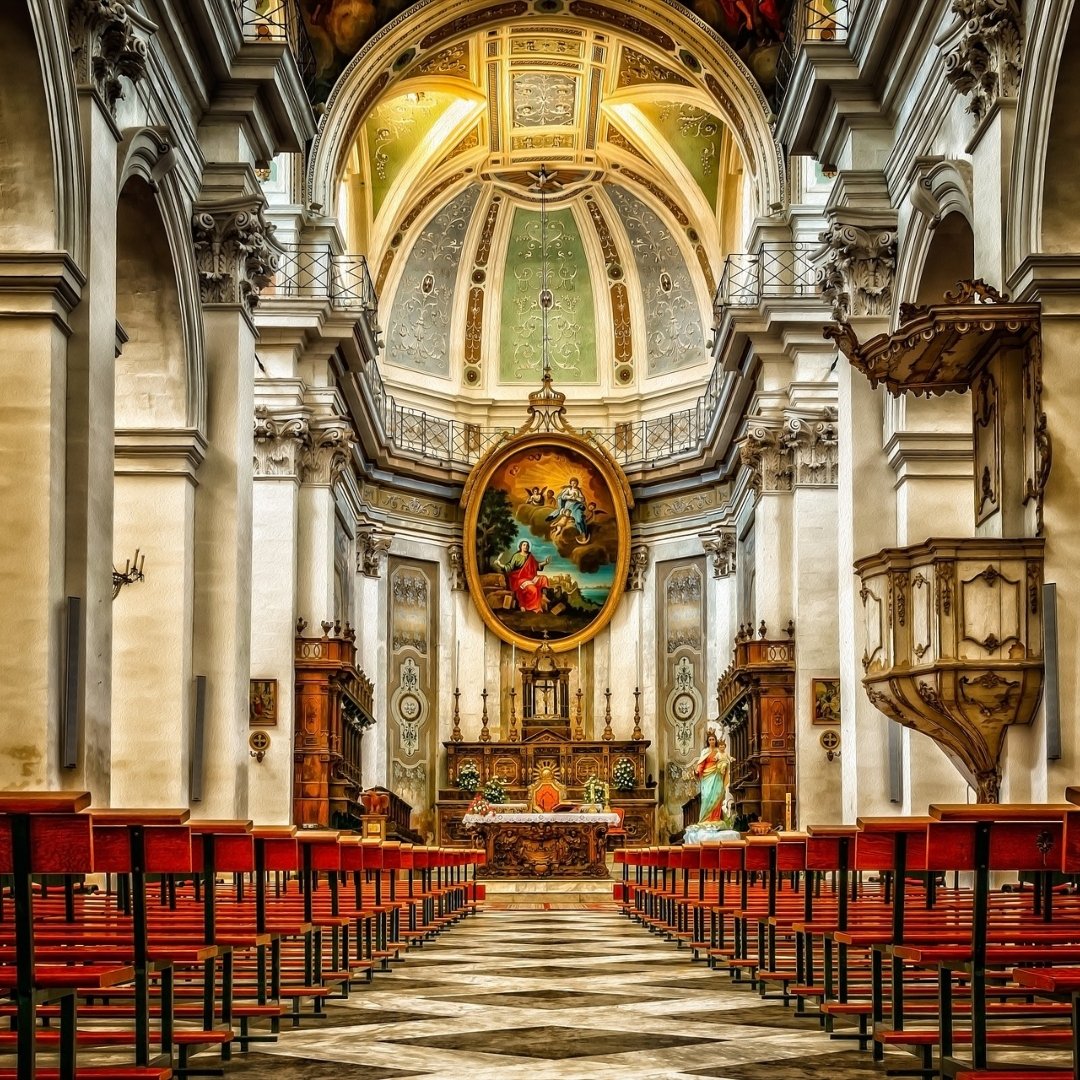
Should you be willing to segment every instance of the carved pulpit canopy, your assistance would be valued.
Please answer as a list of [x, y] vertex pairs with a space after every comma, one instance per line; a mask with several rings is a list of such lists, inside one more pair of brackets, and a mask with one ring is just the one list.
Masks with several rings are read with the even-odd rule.
[[864, 686], [872, 703], [887, 716], [933, 738], [977, 792], [979, 802], [997, 802], [1000, 783], [1000, 756], [1008, 726], [1031, 724], [1039, 706], [1044, 682], [1042, 588], [1044, 541], [1032, 538], [1011, 539], [991, 538], [933, 539], [912, 547], [886, 549], [855, 563], [865, 621]]
[[850, 323], [828, 324], [824, 329], [824, 337], [834, 340], [850, 361], [875, 387], [882, 383], [893, 396], [904, 393], [938, 395], [953, 391], [965, 392], [1002, 348], [1026, 345], [1039, 335], [1041, 307], [1038, 303], [1015, 303], [980, 279], [958, 282], [956, 289], [945, 294], [944, 303], [927, 306], [904, 304], [900, 306], [901, 325], [892, 333], [880, 334], [861, 343]]

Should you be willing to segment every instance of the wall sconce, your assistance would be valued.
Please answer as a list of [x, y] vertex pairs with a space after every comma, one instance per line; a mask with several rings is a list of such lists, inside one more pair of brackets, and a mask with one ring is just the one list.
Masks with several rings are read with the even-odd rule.
[[145, 555], [140, 555], [140, 551], [136, 548], [134, 559], [126, 561], [125, 568], [122, 573], [113, 568], [112, 574], [113, 582], [113, 592], [112, 597], [114, 601], [124, 586], [143, 581], [144, 577], [143, 569], [145, 561]]
[[249, 740], [250, 756], [255, 758], [258, 763], [262, 762], [271, 744], [270, 736], [264, 730], [256, 730], [250, 733]]
[[819, 740], [820, 744], [826, 752], [826, 757], [829, 762], [840, 757], [840, 745], [841, 741], [839, 733], [833, 730], [829, 730], [822, 733]]

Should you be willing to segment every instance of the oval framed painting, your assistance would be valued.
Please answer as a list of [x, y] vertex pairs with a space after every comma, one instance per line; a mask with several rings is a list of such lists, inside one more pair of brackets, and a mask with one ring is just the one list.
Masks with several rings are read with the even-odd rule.
[[630, 528], [628, 509], [632, 502], [628, 484], [618, 467], [600, 450], [581, 438], [544, 432], [514, 438], [478, 465], [464, 492], [465, 511], [464, 540], [466, 572], [472, 596], [486, 624], [503, 640], [529, 650], [547, 642], [554, 651], [566, 651], [592, 638], [610, 621], [624, 590], [629, 562]]

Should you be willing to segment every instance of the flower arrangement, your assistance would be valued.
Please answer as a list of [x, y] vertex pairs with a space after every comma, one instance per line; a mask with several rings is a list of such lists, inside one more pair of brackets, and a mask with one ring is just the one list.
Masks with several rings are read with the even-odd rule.
[[587, 803], [603, 806], [607, 805], [608, 799], [608, 786], [595, 775], [594, 775], [588, 778], [584, 785], [584, 801]]
[[483, 788], [483, 797], [491, 804], [496, 805], [504, 803], [508, 800], [505, 788], [502, 782], [498, 778], [493, 778], [486, 783]]
[[486, 816], [492, 812], [491, 804], [485, 799], [483, 795], [478, 794], [471, 802], [466, 812], [467, 815]]
[[476, 792], [480, 785], [480, 773], [476, 764], [471, 761], [466, 761], [458, 768], [456, 777], [458, 788], [466, 792]]
[[635, 765], [631, 759], [623, 757], [615, 762], [611, 774], [613, 786], [619, 791], [627, 791], [633, 789], [636, 785], [637, 778]]

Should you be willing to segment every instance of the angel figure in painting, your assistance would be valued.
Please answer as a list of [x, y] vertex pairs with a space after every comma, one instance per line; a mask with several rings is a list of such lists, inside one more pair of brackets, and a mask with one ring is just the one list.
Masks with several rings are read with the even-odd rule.
[[532, 553], [529, 541], [524, 540], [519, 543], [518, 550], [512, 555], [508, 564], [503, 564], [500, 558], [495, 564], [506, 573], [508, 588], [521, 611], [543, 612], [545, 608], [544, 590], [550, 587], [549, 579], [542, 571], [550, 561], [550, 557], [538, 561]]
[[546, 520], [553, 523], [550, 530], [553, 537], [557, 537], [568, 525], [572, 524], [576, 528], [578, 543], [585, 543], [589, 541], [590, 531], [586, 516], [587, 510], [587, 500], [577, 477], [571, 477], [566, 485], [557, 495], [555, 508]]
[[700, 806], [699, 823], [725, 821], [728, 812], [731, 759], [727, 751], [727, 744], [711, 728], [707, 734], [705, 746], [695, 765], [695, 772], [700, 781]]

